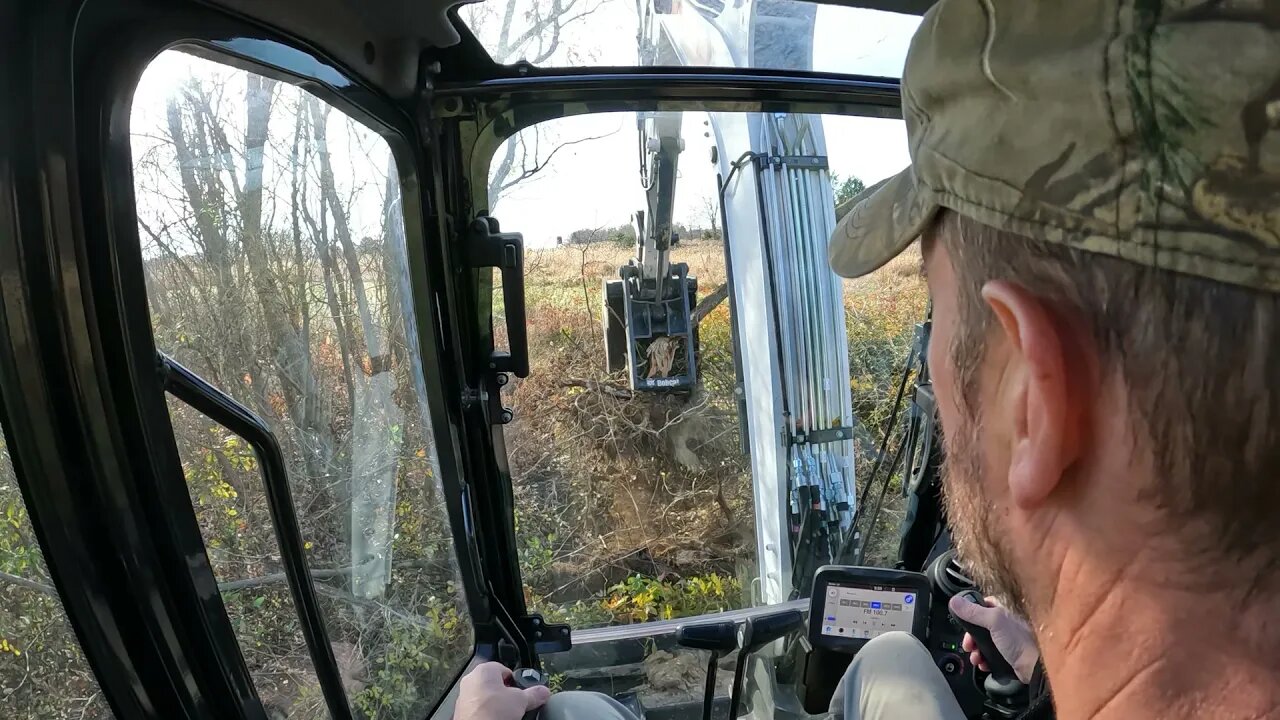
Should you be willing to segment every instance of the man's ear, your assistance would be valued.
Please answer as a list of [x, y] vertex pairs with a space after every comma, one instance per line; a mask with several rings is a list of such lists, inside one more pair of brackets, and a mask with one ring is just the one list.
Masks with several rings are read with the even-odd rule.
[[1038, 505], [1057, 488], [1065, 472], [1077, 459], [1081, 450], [1083, 407], [1091, 390], [1085, 387], [1085, 377], [1074, 360], [1078, 350], [1075, 328], [1042, 300], [1018, 284], [1000, 280], [987, 282], [982, 295], [998, 320], [1008, 351], [1000, 389], [995, 401], [1006, 405], [1000, 410], [1012, 422], [1009, 431], [1009, 489], [1013, 501], [1023, 507]]

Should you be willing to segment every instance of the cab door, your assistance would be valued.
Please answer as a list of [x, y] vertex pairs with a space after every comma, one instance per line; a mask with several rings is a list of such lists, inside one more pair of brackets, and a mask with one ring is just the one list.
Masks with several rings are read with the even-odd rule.
[[422, 144], [414, 72], [398, 98], [367, 80], [373, 72], [316, 49], [326, 39], [289, 36], [265, 20], [185, 0], [117, 2], [6, 3], [0, 15], [6, 57], [0, 80], [7, 101], [0, 110], [0, 403], [6, 460], [0, 474], [7, 533], [0, 545], [0, 674], [6, 718], [421, 718], [439, 709], [465, 668], [487, 658], [529, 655], [511, 613], [495, 603], [475, 539], [487, 530], [473, 515], [472, 481], [493, 461], [470, 454], [455, 292], [444, 248], [440, 158]]

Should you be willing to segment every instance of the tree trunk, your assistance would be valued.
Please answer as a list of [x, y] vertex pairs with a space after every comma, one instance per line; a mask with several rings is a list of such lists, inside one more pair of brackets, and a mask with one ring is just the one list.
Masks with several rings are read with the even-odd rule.
[[334, 451], [334, 441], [319, 385], [311, 369], [310, 350], [290, 322], [290, 310], [277, 278], [271, 272], [262, 226], [263, 162], [275, 81], [248, 73], [246, 95], [246, 127], [245, 134], [246, 168], [241, 207], [241, 238], [254, 291], [260, 305], [271, 346], [276, 350], [275, 369], [290, 417], [299, 434], [298, 443], [309, 480], [322, 486], [330, 475]]
[[390, 579], [396, 485], [395, 473], [403, 440], [404, 415], [394, 400], [396, 386], [381, 330], [374, 322], [357, 247], [352, 237], [345, 208], [338, 194], [327, 146], [327, 108], [309, 97], [312, 131], [318, 150], [322, 206], [332, 213], [334, 233], [341, 248], [356, 305], [368, 357], [366, 374], [355, 375], [352, 426], [351, 481], [351, 532], [352, 594], [365, 599], [383, 596]]

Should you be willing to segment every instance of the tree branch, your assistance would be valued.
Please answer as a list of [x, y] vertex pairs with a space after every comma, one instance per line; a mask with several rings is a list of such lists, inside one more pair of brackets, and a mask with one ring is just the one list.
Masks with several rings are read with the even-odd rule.
[[[287, 581], [287, 576], [283, 571], [262, 576], [218, 583], [219, 592], [233, 592], [264, 585]], [[58, 592], [53, 586], [0, 571], [0, 582], [7, 583], [35, 591], [54, 597], [58, 597]], [[349, 576], [355, 569], [351, 567], [310, 570], [309, 575], [312, 580], [317, 580]], [[397, 569], [408, 569], [429, 567], [429, 562], [415, 561], [396, 563], [392, 566]]]
[[506, 180], [509, 176], [514, 165], [516, 152], [520, 144], [514, 137], [509, 139], [504, 144], [505, 150], [504, 154], [488, 185], [488, 211], [492, 213], [502, 191]]
[[728, 283], [723, 283], [717, 289], [700, 301], [691, 313], [690, 322], [693, 327], [697, 327], [702, 320], [728, 297]]
[[[221, 592], [232, 592], [288, 580], [284, 571], [263, 576], [219, 583], [218, 587]], [[349, 575], [353, 572], [352, 568], [329, 569], [313, 570], [309, 573], [312, 580], [333, 578]]]
[[192, 288], [198, 288], [200, 284], [198, 278], [185, 261], [165, 242], [161, 239], [161, 235], [169, 230], [170, 224], [166, 224], [158, 231], [154, 230], [139, 216], [136, 221], [144, 231], [161, 250], [182, 272], [192, 284]]
[[56, 590], [53, 586], [30, 580], [4, 572], [0, 572], [0, 581], [8, 583], [48, 595], [56, 598], [58, 594]]
[[[538, 161], [535, 147], [535, 165], [531, 168], [523, 168], [521, 174], [514, 179], [501, 183], [497, 189], [498, 194], [509, 189], [520, 182], [529, 178], [546, 168], [557, 153], [564, 148], [590, 141], [599, 140], [611, 136], [616, 130], [606, 134], [589, 136], [561, 143], [550, 152], [545, 159]], [[489, 199], [492, 205], [492, 198]]]

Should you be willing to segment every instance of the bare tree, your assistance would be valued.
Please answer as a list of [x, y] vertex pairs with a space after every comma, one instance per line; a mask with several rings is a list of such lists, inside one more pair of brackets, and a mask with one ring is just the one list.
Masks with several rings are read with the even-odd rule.
[[558, 152], [565, 148], [605, 138], [615, 133], [616, 129], [605, 133], [582, 137], [567, 141], [560, 141], [552, 128], [543, 123], [522, 131], [505, 142], [498, 165], [491, 170], [488, 186], [488, 194], [491, 212], [504, 193], [517, 185], [530, 179], [548, 167]]
[[[168, 101], [168, 127], [189, 208], [203, 244], [215, 266], [220, 293], [240, 299], [236, 281], [228, 268], [233, 250], [243, 254], [251, 291], [267, 331], [269, 346], [275, 349], [274, 373], [297, 435], [294, 439], [303, 457], [309, 477], [325, 477], [333, 471], [334, 437], [324, 405], [314, 400], [321, 395], [309, 354], [309, 327], [277, 268], [282, 251], [276, 234], [263, 227], [264, 161], [267, 150], [268, 130], [277, 88], [276, 81], [253, 74], [244, 75], [244, 125], [242, 144], [233, 144], [227, 124], [227, 113], [214, 107], [213, 97], [223, 94], [225, 87], [209, 93], [199, 82], [192, 82], [181, 103], [176, 97]], [[230, 303], [218, 308], [224, 318], [235, 317], [236, 306]], [[243, 171], [233, 159], [242, 157]], [[238, 224], [238, 232], [231, 232], [230, 223]]]
[[718, 197], [714, 195], [704, 195], [701, 199], [698, 207], [699, 219], [706, 222], [711, 231], [712, 236], [716, 238], [720, 237], [719, 223], [721, 210], [720, 201]]
[[[523, 61], [537, 65], [545, 63], [570, 64], [590, 59], [564, 40], [565, 31], [612, 4], [624, 7], [621, 0], [507, 0], [506, 4], [499, 2], [473, 3], [462, 7], [462, 16], [470, 29], [482, 42], [497, 62], [507, 64]], [[560, 149], [605, 136], [560, 140], [544, 126], [538, 126], [507, 140], [491, 168], [488, 186], [489, 212], [493, 212], [504, 192], [544, 170]]]

